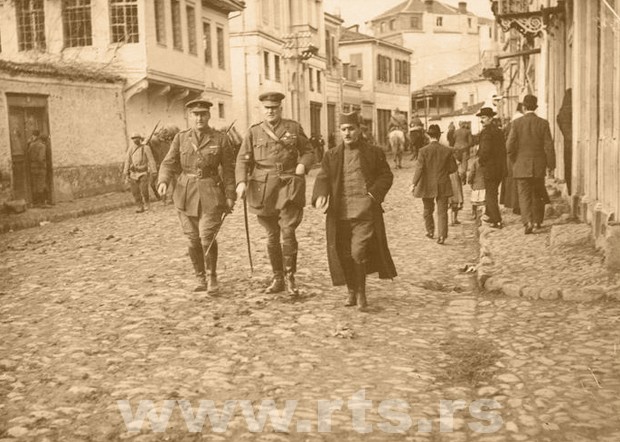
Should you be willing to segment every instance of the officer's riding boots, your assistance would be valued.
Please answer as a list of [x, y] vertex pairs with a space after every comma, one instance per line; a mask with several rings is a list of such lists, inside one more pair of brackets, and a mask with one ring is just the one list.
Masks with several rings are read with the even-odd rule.
[[296, 285], [295, 277], [297, 256], [295, 252], [295, 254], [287, 255], [284, 256], [284, 281], [286, 286], [287, 292], [291, 295], [299, 295], [299, 290]]
[[219, 289], [217, 278], [217, 270], [218, 248], [217, 241], [214, 241], [212, 245], [208, 255], [205, 255], [206, 266], [207, 272], [207, 293], [212, 294], [216, 293]]
[[360, 311], [365, 311], [367, 307], [366, 290], [366, 277], [365, 264], [360, 264], [354, 263], [355, 271], [355, 276], [357, 280], [357, 306]]
[[268, 253], [273, 272], [273, 278], [269, 286], [265, 289], [265, 293], [277, 293], [282, 292], [285, 288], [284, 280], [283, 261], [282, 252], [281, 248], [279, 244], [269, 245], [268, 244], [267, 249]]
[[205, 268], [204, 257], [202, 247], [199, 243], [198, 246], [194, 245], [188, 247], [188, 253], [194, 269], [197, 286], [194, 289], [195, 292], [206, 291], [207, 289], [207, 285], [205, 279]]

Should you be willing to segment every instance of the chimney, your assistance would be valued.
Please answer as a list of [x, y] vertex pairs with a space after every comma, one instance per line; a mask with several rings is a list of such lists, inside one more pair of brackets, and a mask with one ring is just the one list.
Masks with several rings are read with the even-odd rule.
[[430, 13], [433, 12], [433, 5], [434, 1], [432, 0], [425, 0], [424, 2], [426, 7], [426, 11]]
[[458, 3], [459, 13], [464, 14], [468, 13], [467, 12], [467, 2], [460, 2]]

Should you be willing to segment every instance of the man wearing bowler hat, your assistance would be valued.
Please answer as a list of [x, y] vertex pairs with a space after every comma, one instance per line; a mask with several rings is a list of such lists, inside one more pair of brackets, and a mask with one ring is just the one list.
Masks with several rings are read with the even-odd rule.
[[313, 194], [313, 203], [317, 208], [326, 210], [326, 230], [328, 261], [333, 284], [337, 286], [347, 284], [348, 296], [346, 306], [357, 306], [362, 311], [367, 307], [366, 290], [366, 275], [377, 271], [381, 279], [389, 279], [396, 276], [396, 270], [388, 248], [381, 204], [392, 185], [393, 175], [382, 150], [366, 142], [362, 137], [362, 133], [357, 113], [341, 114], [340, 121], [340, 129], [343, 141], [340, 145], [326, 153], [323, 159], [321, 169], [316, 179]]
[[492, 228], [502, 228], [502, 219], [499, 207], [498, 196], [498, 192], [499, 186], [505, 175], [506, 169], [506, 158], [505, 139], [503, 133], [496, 125], [492, 118], [497, 114], [491, 107], [482, 107], [476, 116], [480, 117], [483, 128], [480, 133], [479, 138], [479, 148], [478, 153], [479, 163], [482, 168], [484, 178], [486, 209], [486, 213], [487, 217], [484, 221], [488, 222]]
[[507, 151], [512, 164], [513, 177], [516, 181], [522, 221], [525, 229], [525, 234], [532, 234], [536, 224], [542, 221], [541, 213], [544, 213], [544, 204], [546, 195], [542, 195], [544, 188], [544, 181], [547, 169], [551, 174], [555, 167], [555, 152], [548, 121], [534, 114], [537, 107], [537, 98], [532, 95], [526, 95], [523, 100], [524, 116], [513, 121], [507, 141]]
[[[183, 231], [188, 240], [188, 251], [194, 270], [197, 281], [196, 291], [206, 291], [211, 294], [218, 291], [217, 272], [218, 245], [214, 238], [220, 226], [224, 212], [232, 211], [235, 199], [234, 154], [226, 135], [209, 127], [211, 101], [200, 98], [187, 103], [191, 128], [179, 132], [174, 138], [170, 148], [160, 167], [158, 181], [158, 192], [164, 196], [172, 179], [176, 177], [173, 199]], [[205, 254], [210, 245], [209, 253]]]
[[237, 194], [239, 198], [246, 198], [251, 212], [257, 215], [259, 222], [267, 232], [267, 249], [273, 273], [273, 279], [265, 291], [269, 293], [281, 292], [286, 288], [291, 296], [299, 293], [295, 279], [297, 264], [298, 245], [295, 232], [302, 220], [305, 203], [305, 176], [314, 162], [313, 149], [300, 124], [292, 120], [282, 118], [282, 109], [281, 102], [285, 96], [279, 92], [267, 92], [259, 96], [265, 117], [263, 121], [250, 127], [243, 141], [238, 154], [236, 168]]
[[435, 207], [437, 203], [438, 244], [444, 244], [448, 234], [448, 199], [453, 193], [449, 175], [457, 171], [457, 165], [451, 148], [439, 143], [441, 132], [438, 125], [434, 124], [429, 126], [427, 133], [431, 141], [420, 150], [411, 186], [413, 197], [422, 198], [424, 207], [423, 217], [425, 222], [426, 235], [429, 239], [434, 237], [435, 224], [433, 214]]

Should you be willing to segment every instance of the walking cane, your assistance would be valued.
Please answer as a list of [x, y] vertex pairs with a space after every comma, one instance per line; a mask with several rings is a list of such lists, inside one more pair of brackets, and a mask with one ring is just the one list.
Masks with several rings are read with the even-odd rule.
[[253, 273], [253, 264], [251, 251], [250, 238], [248, 218], [247, 203], [246, 198], [243, 198], [244, 216], [245, 229], [246, 235], [246, 239], [248, 255], [251, 272], [252, 275]]
[[217, 229], [207, 249], [204, 254], [206, 256], [209, 252], [217, 237], [220, 231], [223, 224], [224, 220], [228, 214], [229, 213], [225, 211], [222, 215], [220, 224]]

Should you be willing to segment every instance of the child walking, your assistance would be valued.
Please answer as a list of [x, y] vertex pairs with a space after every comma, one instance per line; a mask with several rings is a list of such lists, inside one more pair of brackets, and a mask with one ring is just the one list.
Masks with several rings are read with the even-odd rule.
[[472, 219], [478, 219], [479, 215], [478, 210], [479, 207], [485, 207], [485, 202], [486, 194], [485, 196], [484, 176], [482, 166], [480, 166], [478, 156], [478, 146], [472, 149], [472, 155], [469, 160], [467, 182], [471, 187], [472, 190], [470, 198], [472, 207]]

